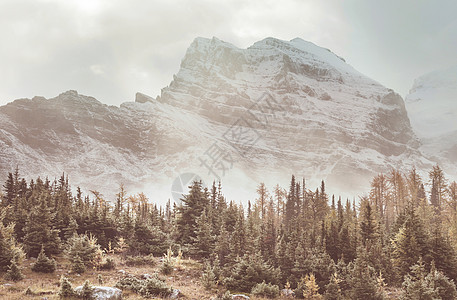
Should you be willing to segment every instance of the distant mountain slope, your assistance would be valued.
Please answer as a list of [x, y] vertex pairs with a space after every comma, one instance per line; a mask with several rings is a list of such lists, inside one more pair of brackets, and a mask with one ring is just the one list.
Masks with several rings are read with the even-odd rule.
[[289, 41], [267, 38], [246, 49], [241, 49], [217, 39], [196, 38], [183, 59], [179, 71], [157, 99], [137, 93], [136, 103], [125, 103], [120, 107], [106, 106], [94, 99], [70, 91], [48, 100], [41, 98], [17, 100], [0, 108], [0, 167], [3, 174], [18, 164], [26, 175], [69, 173], [73, 182], [112, 195], [121, 181], [131, 188], [147, 190], [151, 198], [163, 203], [170, 195], [171, 181], [182, 173], [187, 172], [198, 174], [207, 182], [220, 178], [229, 197], [245, 201], [252, 196], [257, 182], [263, 181], [271, 185], [278, 183], [287, 185], [291, 173], [306, 177], [311, 188], [324, 178], [333, 192], [358, 193], [366, 190], [371, 176], [395, 168], [409, 169], [414, 165], [418, 168], [429, 168], [432, 163], [421, 155], [418, 149], [420, 144], [411, 127], [402, 98], [398, 95], [357, 71], [332, 52], [300, 39]]
[[447, 69], [433, 72], [420, 77], [416, 79], [413, 86], [405, 100], [414, 130], [421, 139], [422, 144], [421, 149], [425, 154], [443, 165], [447, 166], [448, 171], [457, 176], [457, 171], [455, 167], [457, 160], [457, 65]]

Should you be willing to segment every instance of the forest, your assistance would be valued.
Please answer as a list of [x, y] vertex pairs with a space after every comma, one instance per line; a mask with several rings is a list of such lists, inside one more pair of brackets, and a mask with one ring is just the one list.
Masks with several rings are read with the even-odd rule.
[[[457, 257], [457, 183], [447, 179], [442, 169], [437, 164], [428, 173], [428, 178], [421, 178], [416, 169], [403, 173], [397, 170], [375, 176], [366, 195], [350, 200], [327, 194], [324, 180], [318, 188], [309, 188], [304, 180], [292, 175], [287, 190], [277, 185], [270, 190], [261, 182], [257, 188], [257, 197], [245, 206], [224, 197], [221, 183], [214, 182], [210, 188], [203, 187], [201, 182], [193, 182], [179, 205], [168, 201], [164, 208], [153, 203], [143, 194], [128, 194], [124, 186], [120, 186], [115, 199], [106, 199], [96, 190], [84, 195], [79, 187], [73, 192], [65, 173], [59, 179], [37, 178], [28, 182], [20, 176], [19, 170], [9, 173], [0, 196], [0, 273], [5, 283], [22, 281], [24, 271], [45, 274], [56, 272], [57, 263], [70, 270], [67, 277], [62, 275], [55, 297], [91, 299], [91, 285], [86, 281], [81, 295], [74, 291], [69, 279], [72, 275], [101, 270], [118, 270], [122, 263], [158, 265], [157, 273], [146, 279], [126, 275], [118, 280], [115, 286], [131, 295], [142, 297], [168, 297], [172, 292], [166, 277], [175, 272], [181, 260], [194, 261], [198, 267], [196, 284], [206, 290], [213, 299], [232, 299], [232, 294], [243, 294], [258, 298], [350, 299], [456, 299]], [[32, 266], [23, 262], [33, 257]], [[34, 295], [34, 291], [28, 288], [25, 294]]]

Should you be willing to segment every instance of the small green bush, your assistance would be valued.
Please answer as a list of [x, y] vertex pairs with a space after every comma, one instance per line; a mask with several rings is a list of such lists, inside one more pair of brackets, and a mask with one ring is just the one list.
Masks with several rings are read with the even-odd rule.
[[56, 269], [56, 263], [54, 259], [49, 259], [45, 254], [43, 246], [42, 248], [35, 263], [32, 267], [31, 270], [35, 272], [48, 273], [53, 273]]
[[168, 275], [172, 273], [174, 269], [174, 267], [173, 263], [168, 260], [164, 260], [163, 263], [160, 268], [161, 273], [165, 275]]
[[110, 258], [107, 258], [104, 262], [100, 264], [99, 269], [102, 270], [111, 270], [115, 269], [115, 264], [114, 259]]
[[23, 279], [24, 278], [19, 268], [14, 260], [12, 260], [12, 262], [5, 276], [5, 280], [15, 281], [19, 281]]
[[205, 270], [204, 271], [200, 279], [201, 282], [205, 289], [210, 290], [214, 289], [217, 285], [218, 283], [217, 278], [214, 271], [214, 266], [213, 268], [210, 264], [206, 264]]
[[71, 263], [71, 269], [74, 273], [81, 274], [85, 272], [86, 271], [86, 267], [84, 263], [80, 257], [76, 257]]
[[264, 282], [275, 283], [279, 277], [279, 274], [278, 270], [267, 264], [259, 254], [247, 256], [246, 254], [243, 258], [238, 258], [236, 263], [229, 271], [230, 276], [224, 278], [223, 283], [226, 288], [233, 291], [237, 291], [249, 293], [256, 284]]
[[67, 246], [65, 251], [66, 257], [70, 260], [71, 266], [72, 271], [79, 274], [85, 272], [86, 268], [89, 267], [94, 266], [96, 260], [98, 256], [101, 251], [96, 239], [92, 236], [83, 235], [79, 235], [75, 234], [67, 242]]
[[269, 283], [267, 284], [263, 282], [256, 285], [252, 288], [251, 293], [252, 294], [256, 296], [271, 298], [275, 298], [279, 296], [279, 289], [278, 285], [274, 285]]
[[66, 277], [62, 275], [60, 281], [60, 289], [58, 293], [61, 299], [65, 299], [70, 298], [75, 296], [75, 293], [70, 282]]
[[157, 278], [153, 277], [148, 279], [144, 281], [142, 289], [140, 290], [140, 294], [147, 297], [158, 296], [165, 297], [169, 296], [172, 292], [173, 290], [172, 288], [167, 286], [165, 282], [160, 280]]
[[167, 286], [164, 280], [156, 275], [151, 278], [144, 280], [136, 278], [132, 276], [125, 277], [118, 281], [116, 285], [117, 288], [130, 290], [141, 295], [145, 297], [152, 297], [157, 296], [166, 297], [170, 295], [173, 291], [172, 287]]
[[93, 295], [93, 288], [88, 280], [87, 279], [84, 283], [84, 284], [82, 287], [81, 293], [79, 294], [79, 298], [80, 297], [85, 300], [90, 300], [94, 298]]
[[126, 257], [125, 262], [126, 265], [129, 266], [140, 266], [144, 265], [153, 266], [157, 263], [156, 262], [153, 255], [149, 255], [145, 256], [130, 256]]
[[228, 291], [227, 291], [223, 294], [221, 294], [217, 296], [214, 300], [232, 300], [232, 294]]

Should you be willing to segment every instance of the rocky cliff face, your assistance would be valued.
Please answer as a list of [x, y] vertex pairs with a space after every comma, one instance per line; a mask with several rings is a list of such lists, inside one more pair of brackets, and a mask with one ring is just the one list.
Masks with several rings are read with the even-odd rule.
[[222, 180], [229, 198], [247, 200], [258, 182], [287, 184], [291, 173], [308, 178], [311, 187], [324, 178], [333, 192], [358, 193], [366, 190], [370, 176], [393, 168], [428, 167], [431, 163], [418, 152], [419, 143], [411, 128], [402, 98], [390, 90], [361, 74], [332, 52], [300, 39], [285, 41], [269, 38], [256, 43], [247, 49], [241, 49], [217, 39], [196, 38], [191, 45], [182, 61], [180, 70], [156, 100], [138, 93], [135, 103], [126, 103], [118, 107], [104, 105], [93, 98], [80, 95], [71, 90], [52, 99], [37, 98], [17, 100], [0, 108], [0, 166], [3, 174], [18, 166], [28, 175], [48, 174], [58, 176], [63, 172], [67, 172], [74, 183], [112, 195], [120, 182], [148, 191], [152, 199], [164, 202], [168, 196], [172, 180], [184, 172], [199, 174], [207, 183], [218, 177]]

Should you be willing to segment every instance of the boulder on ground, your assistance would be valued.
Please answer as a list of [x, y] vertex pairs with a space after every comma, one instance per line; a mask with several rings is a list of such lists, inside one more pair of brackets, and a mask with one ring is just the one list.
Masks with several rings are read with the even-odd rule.
[[181, 294], [180, 290], [176, 289], [173, 289], [173, 290], [170, 296], [168, 297], [171, 299], [179, 299], [177, 298], [181, 297], [182, 294]]
[[[122, 292], [120, 289], [112, 287], [96, 286], [92, 286], [93, 290], [93, 299], [98, 300], [121, 300], [122, 298]], [[74, 289], [77, 294], [81, 294], [83, 286], [79, 286]]]

